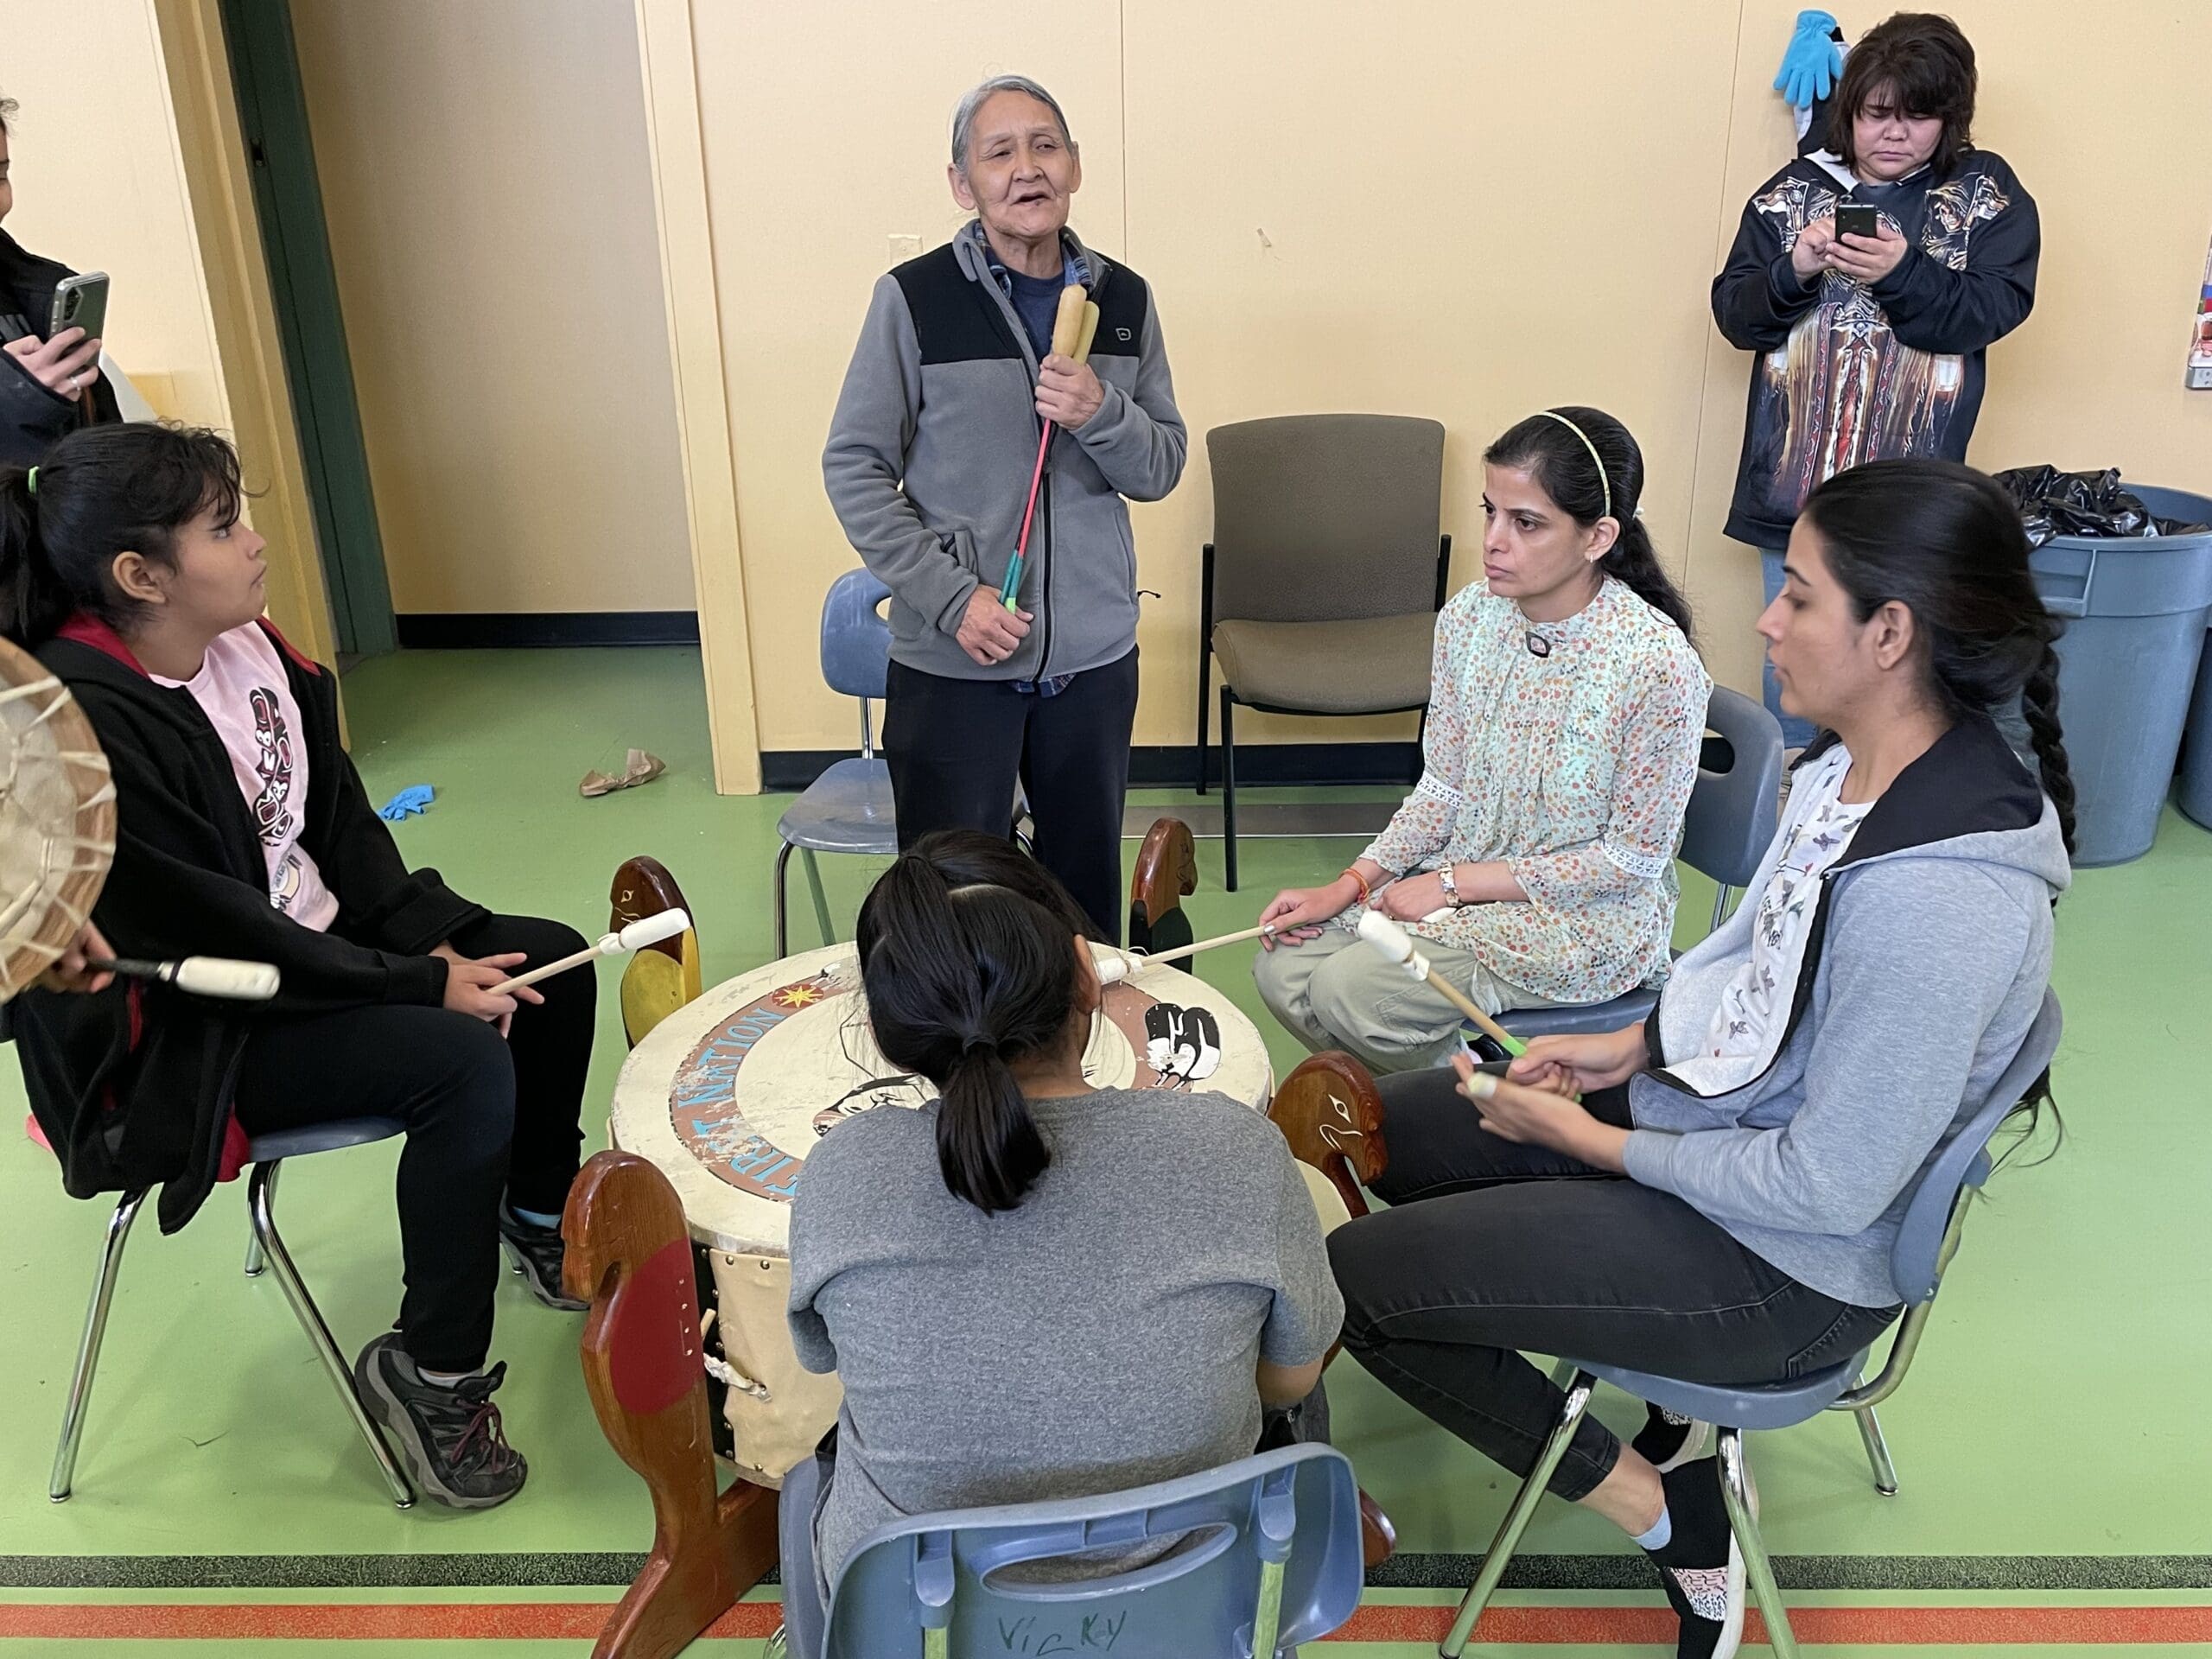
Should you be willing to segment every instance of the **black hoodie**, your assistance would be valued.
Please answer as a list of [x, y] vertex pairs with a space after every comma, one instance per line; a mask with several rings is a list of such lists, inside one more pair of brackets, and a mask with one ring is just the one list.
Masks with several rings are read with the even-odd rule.
[[[90, 421], [115, 421], [118, 412], [112, 389], [95, 370], [81, 397], [67, 397], [49, 391], [10, 355], [0, 355], [0, 464], [35, 465], [57, 439]], [[32, 335], [44, 339], [49, 324], [55, 287], [72, 272], [66, 266], [29, 252], [0, 230], [0, 344]]]
[[[2037, 207], [2005, 162], [1990, 151], [1969, 150], [1947, 175], [1928, 167], [1890, 186], [1860, 182], [1830, 153], [1799, 157], [1761, 187], [1746, 205], [1735, 243], [1711, 294], [1718, 328], [1735, 346], [1758, 353], [1752, 366], [1739, 471], [1725, 534], [1758, 548], [1783, 548], [1803, 499], [1825, 478], [1869, 461], [1923, 455], [1963, 461], [1983, 395], [1985, 348], [2021, 324], [2032, 307], [2040, 247]], [[1871, 286], [1830, 270], [1809, 286], [1795, 273], [1789, 252], [1801, 232], [1847, 201], [1874, 205], [1885, 228], [1902, 234], [1909, 246], [1898, 266]]]
[[270, 905], [264, 848], [219, 735], [188, 691], [156, 683], [111, 628], [80, 617], [35, 653], [68, 687], [94, 727], [111, 766], [118, 803], [116, 855], [92, 918], [121, 957], [165, 960], [198, 954], [266, 961], [280, 969], [282, 988], [270, 1003], [244, 1004], [198, 998], [157, 983], [122, 979], [96, 995], [27, 990], [9, 1009], [32, 1109], [63, 1164], [65, 1188], [74, 1197], [161, 1185], [160, 1226], [173, 1232], [193, 1215], [220, 1173], [238, 1061], [257, 1020], [390, 1003], [440, 1006], [448, 963], [428, 952], [487, 912], [449, 891], [434, 870], [409, 872], [340, 742], [335, 683], [266, 623], [301, 714], [309, 782], [300, 845], [315, 861], [340, 909], [328, 933], [302, 926]]

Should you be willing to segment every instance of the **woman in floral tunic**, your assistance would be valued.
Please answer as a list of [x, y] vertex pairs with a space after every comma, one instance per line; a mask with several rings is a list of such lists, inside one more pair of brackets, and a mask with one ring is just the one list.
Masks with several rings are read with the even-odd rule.
[[1439, 616], [1421, 779], [1381, 836], [1332, 884], [1280, 893], [1260, 918], [1273, 929], [1255, 970], [1268, 1008], [1311, 1049], [1344, 1048], [1379, 1071], [1440, 1065], [1456, 1049], [1461, 1016], [1446, 999], [1357, 943], [1347, 928], [1368, 904], [1420, 933], [1433, 965], [1488, 1011], [1601, 1001], [1665, 976], [1677, 889], [1672, 864], [1696, 769], [1711, 681], [1689, 641], [1689, 607], [1662, 572], [1637, 510], [1644, 480], [1641, 452], [1625, 428], [1600, 410], [1572, 406], [1533, 416], [1509, 430], [1485, 453], [1484, 579], [1459, 592]]

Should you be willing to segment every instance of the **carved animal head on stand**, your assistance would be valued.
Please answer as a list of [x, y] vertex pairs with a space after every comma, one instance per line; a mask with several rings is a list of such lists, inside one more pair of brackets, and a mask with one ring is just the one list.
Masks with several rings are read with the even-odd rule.
[[[621, 1003], [627, 1040], [633, 1048], [659, 1021], [697, 997], [702, 990], [699, 944], [695, 928], [636, 951], [626, 967], [621, 984]], [[679, 907], [694, 915], [674, 878], [658, 861], [643, 855], [625, 861], [617, 870], [610, 889], [610, 931], [618, 931], [629, 923]]]
[[1189, 918], [1180, 908], [1180, 898], [1195, 893], [1198, 879], [1194, 841], [1189, 827], [1180, 820], [1166, 817], [1156, 821], [1144, 839], [1134, 868], [1128, 936], [1128, 947], [1156, 954], [1192, 944], [1195, 938]]
[[1348, 1054], [1331, 1050], [1311, 1057], [1294, 1070], [1277, 1090], [1268, 1108], [1268, 1116], [1284, 1134], [1295, 1157], [1326, 1174], [1355, 1219], [1370, 1213], [1361, 1185], [1380, 1178], [1389, 1163], [1382, 1102], [1368, 1069]]

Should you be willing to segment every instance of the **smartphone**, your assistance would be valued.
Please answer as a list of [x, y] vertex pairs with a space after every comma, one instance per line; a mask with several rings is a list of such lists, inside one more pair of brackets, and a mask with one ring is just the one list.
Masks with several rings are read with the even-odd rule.
[[1873, 204], [1847, 201], [1838, 204], [1834, 213], [1836, 235], [1853, 235], [1872, 238], [1878, 236], [1878, 211]]
[[56, 287], [47, 334], [48, 340], [69, 327], [82, 327], [87, 339], [102, 337], [109, 295], [110, 279], [105, 272], [94, 271], [64, 278]]

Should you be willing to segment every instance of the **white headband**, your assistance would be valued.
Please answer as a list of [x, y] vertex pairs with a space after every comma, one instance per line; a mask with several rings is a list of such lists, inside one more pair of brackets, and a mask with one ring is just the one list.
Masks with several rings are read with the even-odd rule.
[[1552, 419], [1564, 426], [1580, 440], [1590, 454], [1599, 474], [1604, 502], [1604, 511], [1601, 516], [1612, 516], [1610, 485], [1604, 463], [1592, 441], [1580, 427], [1563, 415], [1548, 410], [1539, 412], [1541, 416]]

